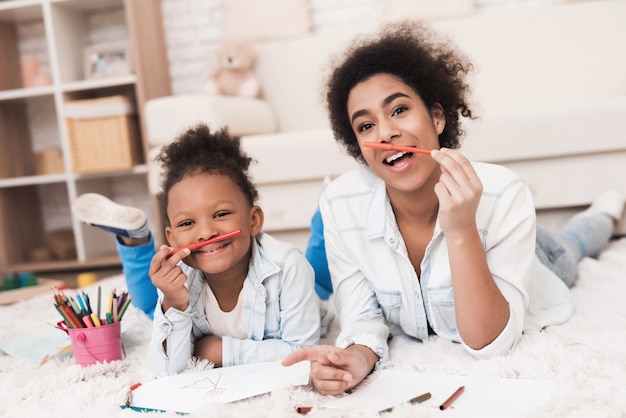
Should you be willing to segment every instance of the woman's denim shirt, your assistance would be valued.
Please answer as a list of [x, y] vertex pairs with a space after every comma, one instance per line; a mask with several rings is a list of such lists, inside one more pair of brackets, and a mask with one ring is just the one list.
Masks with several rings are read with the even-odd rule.
[[[222, 337], [222, 366], [228, 366], [281, 359], [297, 349], [318, 344], [320, 336], [320, 315], [319, 300], [314, 291], [314, 272], [300, 250], [291, 245], [277, 240], [263, 232], [252, 240], [252, 255], [247, 276], [242, 289], [248, 339], [237, 339], [226, 336]], [[190, 292], [189, 306], [184, 312], [171, 308], [163, 314], [161, 306], [164, 295], [159, 291], [158, 304], [155, 310], [153, 331], [150, 347], [150, 357], [152, 370], [160, 375], [183, 372], [192, 356], [194, 340], [212, 333], [205, 314], [205, 282], [202, 272], [180, 263], [188, 278], [186, 284]], [[165, 341], [168, 350], [162, 349]]]
[[420, 267], [422, 274], [418, 277], [409, 257], [382, 180], [365, 167], [348, 172], [329, 185], [322, 194], [320, 200], [327, 254], [341, 329], [335, 345], [342, 347], [357, 344], [368, 346], [384, 362], [388, 356], [387, 339], [394, 334], [403, 334], [424, 341], [429, 337], [429, 325], [437, 335], [460, 343], [476, 357], [487, 357], [509, 351], [518, 340], [525, 326], [543, 326], [564, 321], [572, 314], [573, 306], [569, 289], [535, 257], [536, 216], [530, 191], [520, 178], [507, 168], [491, 164], [473, 163], [483, 185], [483, 191], [477, 212], [476, 221], [493, 279], [509, 304], [510, 316], [505, 329], [491, 344], [477, 351], [464, 344], [458, 332], [455, 315], [455, 303], [446, 240], [437, 222]]

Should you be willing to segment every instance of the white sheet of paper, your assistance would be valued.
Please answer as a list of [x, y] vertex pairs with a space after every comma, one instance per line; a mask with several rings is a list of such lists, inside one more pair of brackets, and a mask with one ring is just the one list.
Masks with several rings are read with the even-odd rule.
[[63, 348], [71, 344], [69, 336], [64, 331], [53, 329], [52, 330], [44, 331], [38, 333], [2, 339], [0, 339], [0, 350], [13, 357], [26, 360], [36, 364], [40, 363], [46, 355], [53, 355]]
[[277, 388], [309, 384], [310, 363], [305, 361], [288, 367], [282, 366], [279, 361], [211, 369], [203, 371], [184, 373], [157, 379], [142, 385], [133, 391], [132, 407], [143, 408], [184, 413], [190, 413], [209, 403], [227, 403], [270, 392]]
[[438, 409], [441, 404], [461, 386], [465, 385], [465, 390], [448, 409], [441, 411], [442, 416], [477, 417], [523, 417], [538, 409], [548, 401], [553, 392], [555, 385], [553, 381], [545, 380], [510, 379], [428, 374], [382, 370], [371, 380], [363, 383], [352, 394], [323, 403], [321, 407], [342, 409], [351, 408], [358, 408], [371, 411], [380, 411], [407, 402], [412, 398], [427, 392], [431, 392], [431, 398], [418, 405], [422, 408]]

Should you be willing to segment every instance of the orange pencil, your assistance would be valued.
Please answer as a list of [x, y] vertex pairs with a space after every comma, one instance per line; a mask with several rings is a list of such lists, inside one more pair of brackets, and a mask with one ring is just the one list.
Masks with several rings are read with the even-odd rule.
[[56, 310], [60, 314], [64, 321], [67, 326], [67, 327], [71, 327], [71, 323], [64, 313], [64, 310], [61, 309], [61, 305], [59, 305], [55, 303], [54, 305]]
[[363, 142], [363, 146], [370, 148], [380, 149], [385, 150], [390, 150], [406, 152], [418, 153], [427, 155], [431, 155], [431, 150], [424, 149], [412, 147], [392, 145], [393, 144], [374, 142]]
[[67, 318], [70, 322], [71, 323], [66, 325], [72, 325], [72, 328], [83, 328], [80, 321], [76, 316], [71, 308], [66, 305], [59, 305], [59, 307], [63, 312]]

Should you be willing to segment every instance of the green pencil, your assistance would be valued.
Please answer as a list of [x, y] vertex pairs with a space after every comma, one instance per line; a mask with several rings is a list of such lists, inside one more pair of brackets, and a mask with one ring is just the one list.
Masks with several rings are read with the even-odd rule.
[[60, 308], [58, 304], [54, 304], [54, 306], [57, 311], [62, 317], [65, 323], [69, 328], [73, 328], [73, 326], [71, 324], [71, 323], [63, 312]]
[[121, 320], [127, 308], [130, 304], [132, 297], [132, 295], [129, 295], [124, 302], [124, 303], [118, 315], [118, 321], [122, 321]]

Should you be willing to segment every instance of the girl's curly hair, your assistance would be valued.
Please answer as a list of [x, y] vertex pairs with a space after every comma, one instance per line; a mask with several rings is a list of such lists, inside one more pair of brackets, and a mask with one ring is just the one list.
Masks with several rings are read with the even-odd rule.
[[381, 31], [371, 36], [357, 38], [345, 52], [334, 59], [326, 85], [326, 104], [331, 127], [337, 140], [345, 146], [348, 153], [358, 161], [364, 161], [347, 113], [347, 103], [349, 95], [354, 86], [378, 74], [383, 73], [393, 75], [410, 87], [420, 96], [426, 107], [430, 109], [438, 102], [443, 108], [446, 122], [445, 127], [439, 137], [440, 147], [458, 148], [463, 134], [460, 117], [473, 117], [467, 101], [470, 89], [465, 77], [474, 69], [472, 65], [464, 55], [455, 49], [449, 40], [428, 28], [422, 23], [411, 21], [383, 27]]
[[173, 186], [187, 176], [196, 174], [209, 173], [219, 174], [227, 176], [236, 184], [245, 195], [251, 206], [255, 204], [258, 199], [258, 192], [248, 173], [248, 168], [253, 160], [241, 149], [240, 138], [229, 134], [227, 129], [223, 129], [213, 132], [204, 124], [200, 124], [185, 131], [173, 142], [165, 146], [156, 158], [156, 161], [160, 162], [163, 169], [161, 180], [162, 191], [161, 200], [164, 209], [168, 205], [169, 192]]

